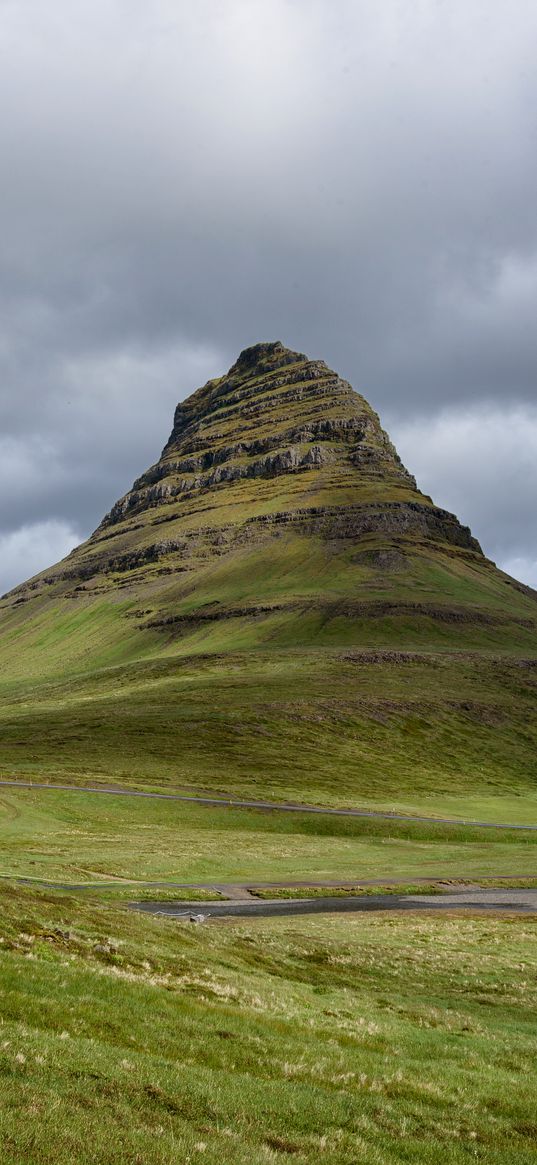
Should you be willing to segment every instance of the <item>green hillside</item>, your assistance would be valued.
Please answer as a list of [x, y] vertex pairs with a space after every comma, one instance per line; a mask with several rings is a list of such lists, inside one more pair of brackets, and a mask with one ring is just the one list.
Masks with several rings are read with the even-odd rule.
[[325, 365], [273, 343], [248, 348], [225, 376], [210, 382], [177, 407], [172, 434], [160, 458], [114, 506], [90, 539], [57, 565], [0, 600], [2, 774], [40, 779], [105, 780], [150, 787], [193, 787], [325, 803], [398, 805], [519, 819], [532, 815], [537, 784], [537, 594], [494, 568], [468, 530], [419, 491], [367, 402]]

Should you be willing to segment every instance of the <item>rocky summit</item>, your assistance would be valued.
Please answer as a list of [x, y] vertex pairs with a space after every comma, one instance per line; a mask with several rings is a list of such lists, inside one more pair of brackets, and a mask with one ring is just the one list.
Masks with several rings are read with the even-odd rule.
[[[122, 589], [150, 585], [154, 594], [156, 579], [188, 574], [173, 591], [174, 600], [187, 595], [191, 607], [191, 577], [226, 556], [268, 546], [279, 556], [281, 536], [315, 539], [327, 554], [340, 556], [351, 548], [357, 586], [349, 586], [349, 597], [367, 599], [367, 590], [361, 595], [359, 566], [382, 573], [404, 570], [407, 552], [455, 555], [462, 561], [483, 560], [479, 544], [454, 516], [438, 508], [418, 490], [368, 402], [320, 360], [313, 361], [276, 343], [261, 343], [244, 350], [226, 376], [209, 382], [176, 408], [172, 432], [158, 462], [135, 481], [131, 490], [116, 503], [89, 540], [60, 565], [13, 592], [17, 603], [60, 583], [82, 583], [88, 595], [104, 591], [104, 575]], [[332, 598], [329, 579], [317, 596], [308, 593], [308, 606]], [[256, 602], [256, 584], [249, 599]]]
[[[519, 724], [525, 698], [534, 710], [537, 643], [537, 594], [496, 569], [468, 528], [420, 492], [368, 402], [324, 363], [271, 341], [246, 348], [225, 375], [210, 381], [177, 406], [172, 431], [159, 459], [111, 509], [92, 536], [62, 562], [12, 591], [0, 602], [0, 646], [4, 676], [11, 684], [64, 684], [84, 725], [76, 741], [56, 707], [55, 762], [63, 773], [84, 765], [97, 773], [121, 770], [121, 740], [135, 778], [199, 781], [221, 788], [277, 787], [281, 771], [288, 789], [292, 768], [300, 794], [335, 797], [392, 795], [409, 765], [419, 786], [525, 781], [533, 730]], [[35, 745], [35, 765], [49, 765], [43, 741]], [[510, 700], [516, 685], [522, 700]]]

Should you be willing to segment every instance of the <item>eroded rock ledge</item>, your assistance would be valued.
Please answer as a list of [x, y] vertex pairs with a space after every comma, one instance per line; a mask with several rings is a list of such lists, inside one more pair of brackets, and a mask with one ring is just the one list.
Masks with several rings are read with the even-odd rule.
[[401, 545], [408, 536], [422, 543], [442, 543], [474, 556], [482, 556], [481, 548], [467, 527], [462, 526], [452, 514], [434, 507], [415, 503], [391, 502], [335, 507], [312, 507], [251, 517], [239, 525], [206, 526], [187, 531], [179, 538], [161, 539], [138, 549], [121, 553], [110, 552], [89, 557], [56, 575], [56, 579], [88, 579], [99, 573], [108, 574], [134, 570], [172, 555], [181, 556], [181, 561], [174, 565], [174, 570], [187, 569], [189, 557], [203, 542], [208, 553], [219, 553], [241, 543], [248, 543], [283, 527], [294, 528], [302, 534], [313, 534], [327, 540], [358, 540], [374, 533], [393, 538]]

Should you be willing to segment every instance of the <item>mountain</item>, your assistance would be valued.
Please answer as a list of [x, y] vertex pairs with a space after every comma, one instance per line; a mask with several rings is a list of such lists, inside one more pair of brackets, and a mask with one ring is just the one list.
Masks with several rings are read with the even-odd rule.
[[532, 792], [537, 682], [537, 594], [495, 568], [468, 529], [420, 492], [367, 401], [324, 364], [275, 343], [260, 343], [243, 351], [226, 375], [210, 381], [177, 407], [171, 434], [160, 458], [112, 508], [93, 535], [59, 564], [17, 588], [0, 601], [0, 652], [6, 701], [3, 724], [4, 764], [19, 772], [105, 776], [143, 783], [168, 782], [314, 799], [404, 801], [451, 795], [471, 798]]

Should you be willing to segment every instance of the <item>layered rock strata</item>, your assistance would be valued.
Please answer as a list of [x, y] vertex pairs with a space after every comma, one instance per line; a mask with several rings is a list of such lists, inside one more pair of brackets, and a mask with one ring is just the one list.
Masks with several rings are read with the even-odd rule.
[[355, 550], [354, 562], [387, 574], [404, 569], [407, 555], [421, 549], [484, 562], [479, 544], [455, 516], [439, 508], [421, 494], [369, 404], [321, 360], [313, 360], [276, 342], [259, 344], [245, 350], [226, 375], [209, 382], [176, 407], [172, 432], [158, 461], [136, 480], [131, 490], [117, 501], [90, 539], [56, 567], [13, 592], [17, 602], [60, 582], [76, 586], [70, 597], [115, 582], [119, 588], [138, 585], [148, 579], [192, 573], [225, 556], [291, 534], [304, 539], [315, 538], [334, 548]]

